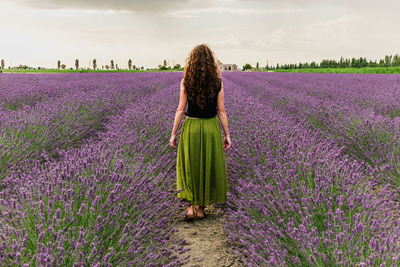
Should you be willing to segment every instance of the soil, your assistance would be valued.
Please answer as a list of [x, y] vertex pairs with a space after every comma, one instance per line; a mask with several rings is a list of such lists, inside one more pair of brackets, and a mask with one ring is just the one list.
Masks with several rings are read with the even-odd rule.
[[[221, 266], [225, 267], [230, 266], [234, 267], [239, 266], [243, 266], [239, 256], [235, 255], [230, 249], [226, 239], [226, 235], [221, 221], [220, 220], [225, 211], [224, 207], [217, 206], [213, 204], [205, 208], [206, 218], [202, 219], [195, 218], [191, 221], [179, 221], [176, 225], [177, 232], [174, 232], [174, 237], [180, 239], [185, 239], [185, 249], [189, 249], [178, 256], [183, 262], [188, 261], [184, 266], [196, 267], [205, 266]], [[183, 207], [180, 211], [181, 217], [186, 213], [186, 209]], [[190, 256], [188, 260], [183, 260], [189, 256]], [[196, 209], [194, 209], [194, 213], [196, 216]]]

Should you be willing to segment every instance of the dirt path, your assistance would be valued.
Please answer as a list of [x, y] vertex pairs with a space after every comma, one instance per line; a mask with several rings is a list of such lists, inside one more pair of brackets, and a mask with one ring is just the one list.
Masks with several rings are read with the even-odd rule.
[[[202, 220], [196, 219], [190, 222], [186, 221], [180, 221], [176, 226], [177, 232], [174, 233], [175, 238], [182, 238], [186, 240], [185, 249], [189, 248], [190, 249], [179, 256], [182, 260], [190, 254], [189, 262], [183, 266], [195, 267], [200, 266], [235, 266], [243, 266], [239, 257], [231, 252], [227, 243], [225, 233], [220, 219], [225, 211], [223, 208], [217, 207], [215, 205], [211, 205], [205, 208], [206, 218]], [[180, 214], [185, 214], [185, 209], [180, 210]]]

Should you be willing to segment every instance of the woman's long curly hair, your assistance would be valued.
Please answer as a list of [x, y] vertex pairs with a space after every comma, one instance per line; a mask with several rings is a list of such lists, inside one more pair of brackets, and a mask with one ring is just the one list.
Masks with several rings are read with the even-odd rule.
[[206, 44], [196, 45], [187, 58], [184, 73], [183, 82], [187, 97], [191, 101], [197, 104], [202, 110], [209, 100], [210, 101], [215, 97], [216, 89], [220, 86], [221, 78], [218, 74], [218, 67], [214, 57], [214, 54]]

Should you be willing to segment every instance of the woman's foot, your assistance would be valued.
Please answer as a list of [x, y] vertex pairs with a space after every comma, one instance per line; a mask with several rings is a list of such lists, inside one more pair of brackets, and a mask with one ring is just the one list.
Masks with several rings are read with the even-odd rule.
[[206, 207], [202, 206], [199, 206], [197, 212], [197, 217], [199, 218], [203, 218], [205, 217], [204, 208]]
[[195, 215], [194, 217], [193, 206], [191, 205], [187, 207], [187, 213], [183, 216], [182, 220], [183, 218], [183, 221], [192, 221], [190, 220], [194, 219]]
[[191, 205], [187, 207], [187, 214], [185, 215], [189, 216], [193, 216], [194, 212], [193, 209], [193, 205]]

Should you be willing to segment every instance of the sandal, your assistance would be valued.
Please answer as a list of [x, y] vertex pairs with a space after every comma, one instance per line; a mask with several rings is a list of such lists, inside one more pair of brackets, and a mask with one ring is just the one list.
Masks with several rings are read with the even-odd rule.
[[207, 215], [206, 214], [204, 209], [204, 216], [203, 217], [199, 217], [198, 214], [198, 207], [196, 210], [196, 218], [201, 220], [205, 218], [206, 218]]
[[190, 221], [195, 218], [194, 213], [194, 211], [192, 215], [185, 214], [182, 218], [183, 221]]
[[193, 215], [189, 215], [185, 214], [182, 219], [184, 221], [191, 221], [196, 217]]

